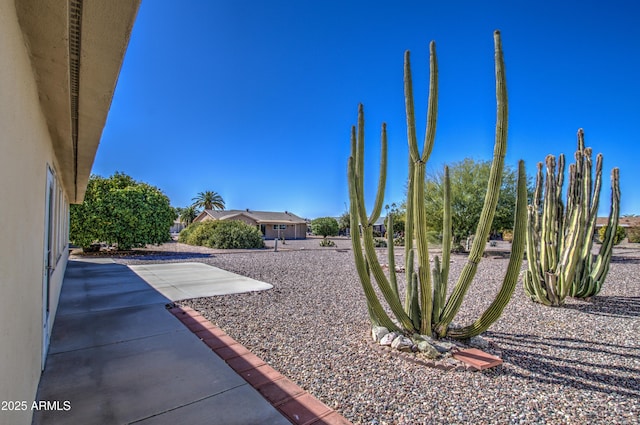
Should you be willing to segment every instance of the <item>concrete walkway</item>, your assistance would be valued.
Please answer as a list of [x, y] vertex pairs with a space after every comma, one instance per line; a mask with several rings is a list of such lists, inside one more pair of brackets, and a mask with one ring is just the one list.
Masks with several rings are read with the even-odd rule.
[[272, 285], [201, 263], [183, 262], [185, 263], [166, 263], [135, 265], [129, 265], [130, 269], [159, 292], [171, 300], [176, 301], [195, 298], [241, 293], [271, 289]]
[[287, 424], [291, 423], [256, 390], [164, 307], [171, 300], [160, 293], [127, 266], [116, 264], [109, 260], [69, 260], [45, 369], [38, 390], [38, 400], [68, 402], [69, 410], [34, 412], [33, 424], [225, 424]]

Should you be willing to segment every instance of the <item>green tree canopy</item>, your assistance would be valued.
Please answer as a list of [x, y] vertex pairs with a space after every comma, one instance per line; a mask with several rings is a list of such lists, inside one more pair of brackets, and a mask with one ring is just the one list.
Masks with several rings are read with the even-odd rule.
[[323, 217], [312, 220], [311, 225], [312, 232], [317, 235], [321, 235], [325, 238], [328, 236], [334, 236], [338, 235], [339, 229], [338, 221], [332, 217]]
[[217, 192], [213, 191], [204, 191], [206, 192], [201, 192], [191, 200], [195, 202], [191, 205], [197, 208], [221, 210], [225, 210], [225, 203], [223, 199]]
[[[454, 239], [458, 241], [469, 236], [475, 232], [484, 202], [491, 165], [490, 161], [478, 161], [468, 158], [449, 166], [451, 190], [452, 232]], [[505, 164], [497, 208], [491, 230], [492, 233], [513, 229], [517, 183], [517, 171]], [[425, 204], [428, 229], [434, 231], [441, 232], [443, 219], [443, 192], [444, 170], [428, 176], [425, 183]]]
[[170, 239], [169, 229], [176, 217], [175, 211], [170, 205], [169, 199], [157, 188], [146, 183], [138, 182], [123, 173], [116, 172], [112, 177], [105, 178], [95, 175], [90, 176], [83, 204], [71, 205], [70, 214], [70, 242], [85, 248], [96, 242], [116, 243], [119, 250], [125, 250], [146, 245], [163, 243]]
[[338, 219], [339, 231], [343, 232], [350, 228], [350, 213], [346, 210]]
[[385, 205], [385, 209], [387, 212], [387, 216], [385, 220], [385, 227], [387, 224], [387, 220], [389, 216], [393, 216], [393, 233], [403, 233], [405, 229], [406, 212], [405, 211], [404, 206], [398, 207], [396, 203], [392, 203], [391, 205]]

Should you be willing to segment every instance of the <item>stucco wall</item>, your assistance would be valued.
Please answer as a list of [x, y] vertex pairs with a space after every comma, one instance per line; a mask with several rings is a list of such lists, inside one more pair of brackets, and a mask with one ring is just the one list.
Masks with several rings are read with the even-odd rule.
[[[0, 233], [2, 240], [0, 247], [0, 292], [3, 302], [0, 314], [0, 400], [26, 401], [30, 404], [35, 396], [41, 371], [43, 251], [45, 221], [44, 210], [47, 165], [56, 168], [47, 126], [39, 104], [36, 84], [18, 20], [13, 0], [0, 0], [0, 151]], [[0, 411], [0, 423], [14, 424], [31, 423], [31, 410], [25, 411]], [[67, 257], [64, 249], [52, 281], [52, 307], [56, 306]]]
[[296, 224], [297, 225], [289, 224], [287, 225], [286, 229], [278, 231], [277, 229], [273, 229], [273, 224], [266, 224], [265, 227], [265, 235], [264, 235], [266, 239], [273, 239], [278, 237], [288, 239], [305, 239], [307, 226], [306, 225]]

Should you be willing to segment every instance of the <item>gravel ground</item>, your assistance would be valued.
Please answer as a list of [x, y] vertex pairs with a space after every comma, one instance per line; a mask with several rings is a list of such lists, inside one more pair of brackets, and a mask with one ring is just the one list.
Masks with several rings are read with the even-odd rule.
[[[182, 302], [197, 310], [267, 362], [355, 424], [507, 423], [518, 424], [640, 424], [640, 287], [639, 280], [640, 248], [637, 244], [616, 247], [610, 271], [601, 294], [589, 302], [570, 299], [564, 308], [552, 308], [533, 303], [524, 294], [521, 283], [499, 321], [483, 335], [491, 344], [491, 351], [501, 354], [505, 365], [483, 372], [443, 371], [412, 363], [394, 355], [382, 354], [370, 346], [366, 306], [347, 239], [336, 238], [337, 248], [319, 248], [318, 239], [288, 241], [275, 252], [271, 249], [252, 251], [217, 251], [172, 243], [156, 248], [165, 251], [150, 256], [117, 258], [118, 262], [130, 264], [163, 261], [199, 261], [273, 284], [272, 290], [255, 293], [196, 299]], [[463, 325], [474, 319], [489, 305], [498, 289], [508, 260], [493, 255], [482, 261], [456, 322]], [[461, 254], [452, 257], [450, 282], [457, 278], [466, 260]]]

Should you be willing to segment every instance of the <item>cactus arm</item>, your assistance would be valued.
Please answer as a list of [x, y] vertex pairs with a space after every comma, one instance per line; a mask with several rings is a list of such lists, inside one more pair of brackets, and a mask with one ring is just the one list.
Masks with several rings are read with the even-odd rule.
[[452, 235], [451, 192], [451, 187], [449, 175], [449, 170], [448, 166], [445, 166], [444, 173], [444, 185], [443, 208], [442, 248], [441, 280], [444, 286], [442, 293], [446, 295], [447, 289], [447, 285], [450, 266], [450, 259]]
[[415, 123], [415, 114], [412, 81], [412, 77], [410, 59], [410, 53], [407, 49], [404, 56], [404, 84], [405, 104], [407, 128], [407, 138], [409, 146], [410, 162], [414, 163], [420, 159], [420, 156], [418, 148]]
[[414, 209], [415, 231], [418, 257], [418, 278], [420, 289], [421, 322], [420, 333], [431, 336], [432, 302], [432, 286], [430, 272], [428, 246], [426, 224], [426, 218], [424, 204], [424, 194], [425, 164], [419, 163], [415, 166]]
[[351, 143], [352, 147], [355, 147], [355, 152], [351, 153], [355, 160], [354, 168], [354, 182], [356, 185], [354, 192], [356, 196], [357, 207], [356, 209], [358, 213], [363, 233], [365, 227], [369, 225], [364, 200], [364, 108], [362, 104], [359, 104], [357, 122], [357, 128], [354, 132], [352, 128], [352, 139]]
[[397, 277], [395, 267], [395, 255], [393, 233], [393, 218], [392, 214], [388, 214], [387, 221], [387, 250], [388, 256], [389, 274], [389, 278], [391, 285], [392, 290], [394, 291], [397, 298], [399, 299], [399, 293], [397, 281]]
[[405, 236], [404, 240], [405, 248], [405, 268], [404, 270], [405, 274], [405, 278], [407, 282], [407, 290], [405, 291], [404, 306], [404, 310], [408, 315], [411, 311], [411, 298], [413, 295], [409, 291], [414, 272], [413, 269], [413, 259], [414, 253], [412, 248], [407, 252], [406, 248], [407, 242], [407, 235], [406, 231], [407, 227], [407, 223], [405, 223]]
[[432, 269], [433, 295], [432, 323], [437, 323], [443, 306], [443, 301], [441, 296], [443, 287], [443, 282], [441, 279], [441, 269], [439, 257], [435, 255], [434, 260], [434, 265]]
[[500, 290], [495, 299], [483, 314], [472, 324], [461, 329], [455, 329], [448, 332], [448, 335], [454, 338], [470, 338], [478, 335], [487, 330], [501, 315], [504, 309], [512, 297], [519, 275], [524, 255], [525, 243], [525, 234], [527, 230], [527, 197], [526, 174], [524, 163], [521, 159], [519, 165], [514, 230], [514, 235], [512, 245], [512, 250], [506, 273]]
[[620, 189], [619, 188], [619, 168], [613, 168], [611, 178], [611, 204], [607, 230], [606, 230], [604, 239], [600, 248], [595, 264], [591, 270], [590, 277], [595, 283], [595, 287], [590, 291], [586, 291], [583, 297], [587, 297], [596, 295], [600, 292], [602, 284], [608, 272], [613, 248], [613, 244], [619, 220]]
[[444, 169], [443, 190], [443, 216], [442, 239], [442, 264], [437, 256], [434, 259], [433, 277], [434, 295], [432, 318], [433, 323], [437, 323], [440, 319], [440, 317], [446, 298], [450, 262], [451, 242], [451, 191], [448, 165]]
[[540, 239], [541, 243], [540, 250], [540, 264], [543, 273], [556, 271], [558, 260], [557, 254], [559, 247], [562, 241], [557, 240], [562, 237], [558, 233], [559, 230], [557, 225], [558, 219], [557, 211], [558, 211], [558, 203], [555, 170], [555, 157], [551, 155], [547, 155], [546, 160], [546, 180], [542, 218]]
[[421, 160], [425, 165], [431, 153], [434, 145], [436, 126], [438, 103], [438, 69], [435, 42], [431, 40], [430, 45], [430, 77], [429, 88], [428, 107], [426, 121], [426, 129]]
[[508, 117], [508, 104], [503, 55], [499, 30], [494, 32], [495, 56], [496, 94], [497, 109], [496, 114], [496, 130], [493, 161], [491, 166], [485, 201], [476, 231], [476, 235], [466, 264], [459, 278], [452, 294], [446, 304], [440, 321], [437, 325], [437, 333], [441, 336], [446, 335], [448, 326], [458, 312], [464, 297], [477, 270], [477, 266], [482, 256], [495, 212], [499, 195], [507, 143]]
[[[404, 249], [405, 255], [405, 276], [407, 284], [407, 289], [405, 295], [405, 310], [408, 314], [411, 310], [411, 297], [409, 293], [409, 286], [411, 282], [414, 271], [414, 261], [413, 240], [414, 236], [413, 221], [413, 196], [408, 195], [406, 199], [405, 232], [405, 245]], [[408, 168], [408, 176], [407, 193], [409, 194], [413, 193], [414, 187], [414, 164], [410, 157]]]
[[375, 279], [381, 292], [396, 318], [407, 331], [414, 331], [413, 327], [413, 323], [403, 308], [398, 296], [393, 290], [378, 260], [374, 245], [373, 229], [370, 226], [363, 228], [363, 243], [365, 251], [365, 255], [370, 266], [371, 272]]
[[411, 159], [414, 163], [413, 170], [413, 191], [407, 194], [413, 197], [413, 212], [414, 228], [418, 254], [418, 273], [420, 290], [421, 323], [420, 330], [422, 334], [431, 335], [432, 301], [432, 290], [429, 261], [428, 245], [426, 235], [426, 219], [424, 207], [424, 196], [425, 162], [431, 151], [435, 136], [435, 128], [437, 112], [437, 67], [435, 43], [430, 42], [430, 78], [427, 117], [427, 129], [423, 152], [421, 157], [417, 144], [410, 59], [409, 51], [405, 53], [404, 79], [408, 142]]
[[541, 288], [539, 283], [543, 274], [540, 263], [540, 250], [541, 244], [540, 240], [541, 226], [541, 214], [542, 190], [544, 178], [543, 169], [543, 164], [538, 161], [534, 193], [532, 200], [532, 205], [528, 206], [527, 223], [526, 246], [528, 271], [525, 273], [523, 285], [525, 293], [533, 300], [536, 301], [541, 298], [537, 292]]
[[390, 330], [398, 330], [398, 328], [386, 313], [379, 300], [373, 288], [371, 281], [367, 263], [362, 251], [361, 243], [359, 233], [360, 222], [358, 218], [360, 215], [358, 211], [357, 180], [354, 162], [355, 162], [354, 156], [350, 156], [348, 163], [348, 177], [350, 200], [350, 219], [352, 248], [354, 255], [356, 267], [367, 302], [370, 318], [372, 323], [379, 324], [386, 327]]
[[405, 231], [405, 268], [407, 287], [405, 301], [405, 310], [409, 315], [411, 312], [412, 300], [414, 295], [411, 291], [412, 280], [414, 272], [414, 254], [413, 250], [414, 234], [414, 228], [413, 193], [415, 189], [415, 161], [419, 156], [415, 126], [414, 102], [413, 97], [410, 58], [410, 52], [406, 51], [404, 57], [404, 86], [407, 132], [407, 136], [409, 147], [407, 196]]
[[383, 123], [381, 130], [381, 152], [378, 188], [372, 212], [369, 218], [369, 223], [372, 227], [380, 216], [383, 205], [386, 182], [387, 158], [387, 140], [386, 123]]
[[525, 276], [524, 283], [524, 288], [525, 292], [532, 300], [544, 303], [547, 298], [546, 291], [542, 288], [541, 283], [544, 279], [544, 272], [541, 268], [540, 264], [539, 251], [539, 237], [536, 238], [535, 228], [538, 214], [534, 206], [528, 206], [527, 246], [527, 254], [528, 270]]
[[562, 305], [571, 288], [575, 274], [577, 265], [580, 260], [580, 248], [584, 239], [584, 227], [581, 226], [583, 211], [581, 208], [574, 208], [570, 223], [565, 238], [565, 245], [557, 272], [558, 280], [557, 295], [559, 299], [553, 305]]
[[413, 321], [415, 329], [419, 329], [421, 322], [421, 315], [422, 313], [420, 309], [419, 300], [418, 277], [417, 273], [413, 273], [411, 282], [413, 295], [411, 301], [411, 317]]
[[[413, 330], [413, 324], [404, 310], [397, 295], [393, 290], [379, 263], [374, 245], [372, 222], [367, 216], [363, 192], [364, 192], [363, 176], [364, 170], [364, 111], [363, 106], [359, 104], [357, 131], [355, 135], [355, 165], [351, 159], [348, 174], [350, 188], [350, 201], [355, 205], [354, 210], [359, 218], [361, 224], [365, 259], [376, 282], [392, 311], [400, 323], [408, 330]], [[383, 131], [381, 155], [381, 166], [380, 175], [382, 179], [386, 179], [386, 136], [385, 127], [383, 124]], [[379, 184], [374, 211], [382, 208], [383, 199]], [[376, 306], [373, 307], [381, 322], [384, 318], [381, 315]], [[384, 182], [381, 189], [384, 193]], [[350, 146], [354, 147], [353, 140]]]
[[537, 165], [536, 183], [535, 186], [533, 201], [533, 207], [535, 211], [535, 219], [533, 222], [534, 228], [533, 226], [534, 233], [538, 238], [540, 234], [540, 227], [541, 211], [540, 207], [542, 198], [543, 174], [543, 165], [540, 161]]

